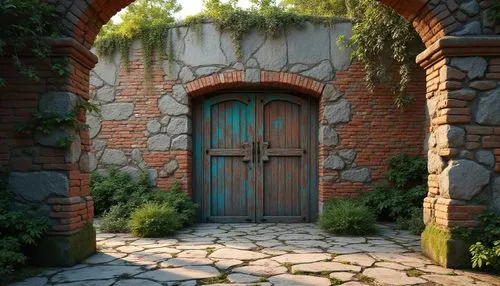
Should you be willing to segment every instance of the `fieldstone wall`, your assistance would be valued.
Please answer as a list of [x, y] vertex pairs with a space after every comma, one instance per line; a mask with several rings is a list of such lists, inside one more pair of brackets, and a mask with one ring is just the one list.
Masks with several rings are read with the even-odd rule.
[[427, 106], [431, 119], [431, 134], [428, 141], [429, 196], [425, 201], [425, 220], [445, 227], [460, 226], [477, 226], [477, 217], [487, 206], [500, 213], [500, 148], [500, 112], [500, 88], [499, 84], [500, 74], [500, 57], [456, 57], [441, 60], [428, 68], [427, 77], [429, 82], [427, 96]]
[[398, 153], [423, 154], [425, 122], [423, 90], [424, 90], [423, 74], [416, 72], [410, 91], [416, 95], [415, 107], [406, 112], [398, 111], [394, 106], [389, 88], [378, 88], [373, 95], [364, 86], [364, 74], [361, 64], [351, 64], [349, 51], [339, 48], [336, 43], [340, 35], [351, 36], [351, 23], [342, 22], [330, 27], [308, 23], [301, 29], [286, 29], [274, 39], [256, 31], [249, 33], [242, 41], [242, 58], [237, 58], [236, 49], [228, 33], [220, 33], [212, 23], [205, 23], [198, 27], [181, 27], [170, 30], [172, 41], [167, 41], [167, 50], [174, 54], [171, 60], [157, 61], [151, 82], [144, 82], [141, 46], [136, 42], [129, 55], [130, 64], [127, 70], [120, 63], [118, 54], [110, 61], [101, 60], [91, 74], [91, 99], [102, 106], [100, 113], [86, 116], [96, 157], [91, 159], [93, 168], [103, 172], [109, 167], [119, 168], [135, 176], [141, 170], [149, 172], [152, 178], [152, 184], [166, 189], [175, 181], [181, 181], [185, 192], [191, 192], [191, 160], [192, 131], [190, 98], [218, 90], [239, 87], [271, 87], [298, 91], [318, 98], [320, 114], [318, 119], [319, 129], [319, 149], [320, 201], [337, 196], [353, 196], [384, 176], [387, 158]]

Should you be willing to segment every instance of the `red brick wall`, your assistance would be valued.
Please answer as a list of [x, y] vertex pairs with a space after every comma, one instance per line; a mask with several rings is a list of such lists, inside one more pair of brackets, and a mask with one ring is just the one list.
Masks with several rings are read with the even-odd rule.
[[[412, 82], [407, 91], [414, 96], [414, 103], [406, 110], [397, 109], [394, 104], [394, 100], [389, 87], [378, 86], [372, 93], [366, 87], [364, 77], [365, 75], [362, 64], [353, 64], [347, 71], [337, 72], [334, 83], [341, 92], [345, 93], [345, 97], [352, 106], [353, 116], [350, 122], [336, 129], [339, 135], [340, 143], [336, 148], [330, 148], [320, 145], [320, 161], [328, 156], [328, 152], [337, 149], [355, 149], [357, 153], [355, 164], [361, 167], [370, 167], [372, 182], [376, 183], [382, 180], [387, 170], [387, 159], [402, 152], [412, 155], [424, 155], [424, 146], [426, 125], [425, 106], [425, 73], [421, 70], [415, 71], [412, 76]], [[361, 183], [342, 182], [338, 183], [320, 183], [320, 197], [322, 201], [332, 197], [355, 196], [359, 191], [369, 189], [369, 185]], [[338, 176], [336, 171], [322, 170], [320, 167], [320, 175]]]
[[[425, 74], [420, 70], [415, 72], [408, 91], [415, 97], [415, 101], [409, 109], [403, 111], [395, 108], [394, 99], [389, 87], [377, 87], [372, 94], [365, 85], [365, 75], [361, 64], [354, 64], [346, 71], [337, 72], [336, 79], [332, 82], [351, 104], [353, 113], [352, 120], [336, 129], [339, 134], [340, 144], [334, 148], [320, 146], [319, 176], [333, 175], [338, 176], [337, 171], [329, 171], [321, 168], [322, 162], [331, 150], [355, 149], [358, 154], [354, 162], [358, 167], [367, 167], [371, 169], [372, 183], [334, 182], [320, 182], [319, 196], [321, 201], [333, 197], [354, 196], [361, 190], [368, 190], [372, 185], [382, 179], [387, 169], [387, 159], [397, 154], [404, 153], [415, 155], [425, 154], [424, 147], [426, 125], [425, 106]], [[159, 172], [168, 161], [174, 158], [179, 162], [179, 167], [172, 176], [165, 178], [158, 177], [158, 186], [166, 190], [174, 181], [181, 181], [183, 191], [191, 192], [191, 152], [185, 151], [149, 152], [146, 145], [147, 138], [145, 134], [147, 121], [155, 117], [161, 118], [157, 105], [157, 99], [163, 94], [172, 90], [173, 82], [165, 82], [163, 71], [156, 66], [150, 83], [145, 82], [140, 51], [127, 69], [122, 67], [117, 85], [116, 102], [135, 104], [134, 116], [127, 121], [103, 121], [101, 131], [97, 138], [107, 140], [107, 148], [124, 150], [129, 155], [133, 148], [139, 148], [148, 168], [153, 168]], [[261, 85], [292, 89], [315, 96], [320, 94], [325, 84], [293, 74], [262, 71]], [[246, 86], [243, 71], [205, 77], [186, 84], [186, 91], [192, 96], [202, 95], [221, 88]], [[322, 107], [320, 106], [320, 123], [322, 123]]]

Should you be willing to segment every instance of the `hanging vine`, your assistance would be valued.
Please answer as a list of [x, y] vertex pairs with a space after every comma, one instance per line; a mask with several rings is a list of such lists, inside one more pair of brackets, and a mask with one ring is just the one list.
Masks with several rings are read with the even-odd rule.
[[299, 14], [278, 9], [257, 10], [257, 9], [246, 10], [233, 6], [222, 6], [215, 9], [208, 9], [203, 13], [187, 18], [181, 22], [165, 22], [159, 25], [142, 27], [131, 33], [107, 33], [97, 38], [94, 45], [99, 56], [109, 60], [118, 51], [121, 55], [121, 60], [127, 67], [129, 63], [129, 51], [134, 41], [138, 39], [142, 43], [145, 80], [150, 80], [153, 66], [153, 62], [155, 55], [173, 62], [174, 58], [172, 30], [180, 37], [180, 27], [187, 26], [197, 30], [201, 39], [202, 35], [201, 24], [208, 22], [214, 23], [219, 31], [229, 32], [237, 54], [238, 58], [242, 58], [242, 38], [251, 31], [255, 30], [271, 37], [277, 37], [284, 28], [295, 28], [300, 29], [307, 21], [316, 24], [332, 25], [340, 19], [336, 17], [317, 17]]
[[[99, 109], [97, 105], [88, 102], [80, 98], [77, 101], [73, 110], [67, 113], [62, 114], [51, 111], [42, 111], [38, 110], [33, 112], [31, 120], [25, 123], [19, 124], [16, 128], [16, 132], [23, 134], [39, 134], [47, 136], [56, 131], [64, 131], [68, 129], [78, 131], [90, 128], [87, 124], [81, 122], [78, 118], [82, 111], [89, 112], [98, 112]], [[75, 137], [71, 135], [62, 135], [57, 140], [55, 145], [59, 148], [67, 148], [74, 142]]]
[[[39, 0], [0, 0], [0, 43], [0, 59], [8, 59], [15, 70], [23, 77], [38, 81], [39, 77], [38, 65], [48, 63], [47, 59], [50, 58], [51, 49], [53, 40], [59, 37], [61, 33], [60, 26], [61, 15], [56, 9], [54, 5], [48, 4]], [[57, 62], [52, 68], [59, 73], [67, 67], [64, 62]], [[24, 61], [20, 55], [21, 52], [28, 52], [31, 56], [29, 61]], [[4, 86], [6, 82], [0, 71], [0, 87]]]

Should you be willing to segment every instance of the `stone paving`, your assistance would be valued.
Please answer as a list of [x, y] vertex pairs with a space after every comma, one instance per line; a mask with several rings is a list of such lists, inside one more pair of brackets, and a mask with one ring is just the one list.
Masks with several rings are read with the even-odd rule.
[[381, 234], [377, 236], [357, 237], [332, 236], [323, 232], [313, 224], [203, 224], [184, 230], [175, 236], [155, 239], [139, 239], [127, 234], [98, 233], [97, 238], [99, 252], [76, 266], [69, 268], [50, 269], [40, 275], [14, 285], [26, 285], [106, 286], [111, 285], [119, 286], [202, 285], [289, 285], [342, 285], [351, 286], [374, 285], [500, 285], [500, 277], [484, 274], [441, 268], [420, 254], [419, 238], [406, 232], [393, 230], [390, 226], [380, 226]]

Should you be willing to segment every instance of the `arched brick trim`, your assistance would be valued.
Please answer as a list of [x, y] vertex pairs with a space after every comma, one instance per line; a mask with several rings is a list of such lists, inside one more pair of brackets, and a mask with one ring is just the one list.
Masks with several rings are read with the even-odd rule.
[[[395, 0], [377, 0], [385, 5], [393, 9], [413, 25], [425, 44], [429, 46], [442, 37], [446, 35], [462, 35], [493, 34], [495, 31], [494, 23], [487, 23], [482, 20], [484, 14], [493, 1], [481, 1], [480, 6], [481, 10], [475, 15], [467, 15], [461, 12], [459, 8], [459, 3], [455, 0], [442, 1], [420, 0], [409, 0], [405, 1]], [[66, 15], [63, 21], [67, 36], [73, 37], [86, 47], [90, 48], [102, 26], [114, 15], [119, 11], [129, 5], [134, 0], [89, 0], [85, 1], [59, 0], [55, 4]], [[55, 1], [43, 0], [52, 3]]]
[[247, 72], [239, 71], [229, 72], [211, 75], [200, 78], [185, 84], [185, 88], [189, 95], [194, 97], [206, 94], [213, 91], [221, 89], [247, 87], [257, 86], [262, 87], [272, 87], [297, 91], [315, 97], [320, 98], [324, 89], [325, 84], [315, 80], [299, 75], [290, 73], [262, 71], [256, 76], [247, 69]]

